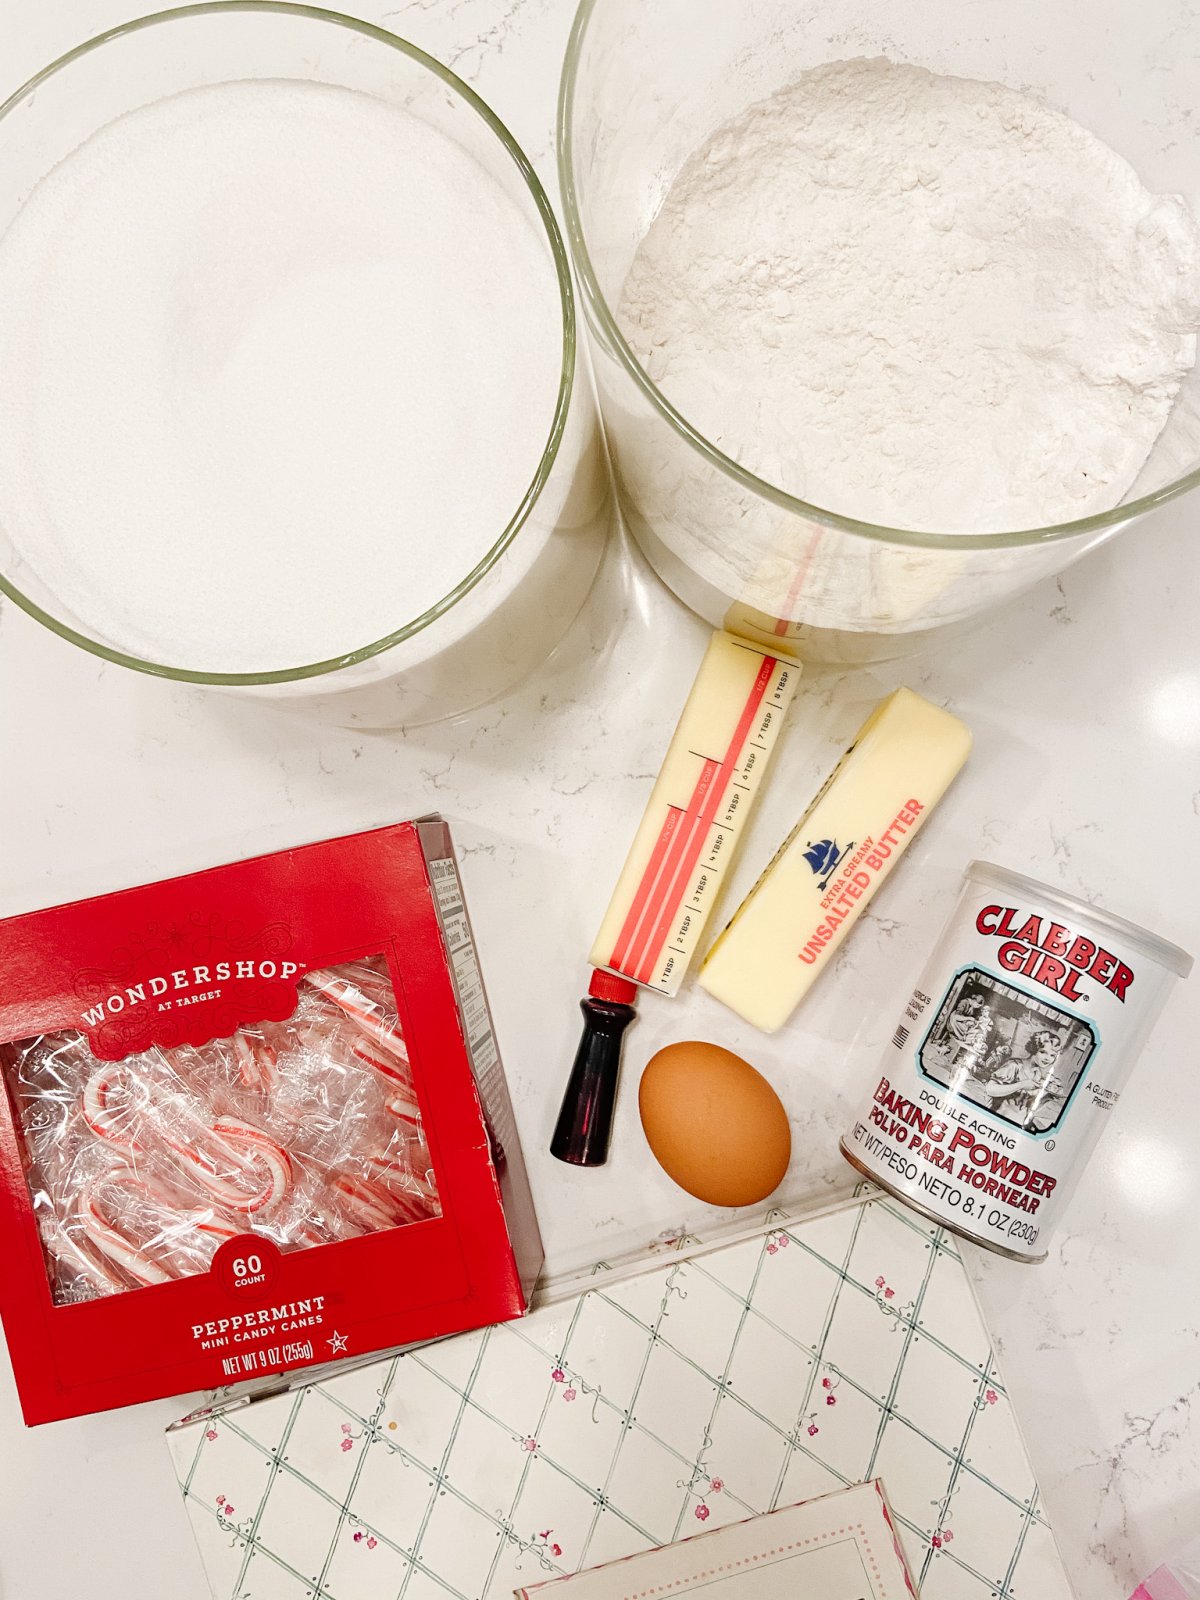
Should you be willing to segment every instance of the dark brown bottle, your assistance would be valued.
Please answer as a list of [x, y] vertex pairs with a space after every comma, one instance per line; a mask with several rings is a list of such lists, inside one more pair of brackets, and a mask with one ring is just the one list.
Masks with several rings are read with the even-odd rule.
[[637, 985], [599, 969], [593, 973], [588, 996], [581, 1003], [585, 1023], [550, 1147], [551, 1154], [565, 1163], [586, 1167], [601, 1166], [607, 1162], [624, 1032], [637, 1013], [632, 1002], [636, 997]]

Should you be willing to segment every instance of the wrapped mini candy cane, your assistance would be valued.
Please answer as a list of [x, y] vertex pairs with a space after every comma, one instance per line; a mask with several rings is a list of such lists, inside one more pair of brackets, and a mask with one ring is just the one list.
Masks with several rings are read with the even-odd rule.
[[286, 1151], [260, 1128], [233, 1116], [213, 1117], [190, 1086], [174, 1076], [169, 1063], [154, 1059], [157, 1053], [119, 1063], [97, 1065], [83, 1085], [81, 1117], [95, 1136], [134, 1156], [141, 1156], [173, 1177], [182, 1169], [204, 1196], [229, 1212], [246, 1214], [274, 1209], [285, 1196], [292, 1182], [292, 1166]]
[[248, 1093], [234, 1073], [223, 1079], [221, 1108], [261, 1126], [290, 1150], [329, 1165], [348, 1149], [363, 1150], [385, 1138], [388, 1119], [384, 1104], [384, 1080], [353, 1053], [362, 1037], [354, 1023], [306, 982], [299, 987], [296, 1009], [287, 1023], [262, 1026], [262, 1042], [275, 1056], [275, 1081], [268, 1096]]
[[407, 1067], [408, 1053], [398, 1028], [388, 1017], [386, 1009], [369, 995], [370, 980], [364, 988], [360, 970], [354, 974], [360, 978], [358, 985], [345, 976], [332, 977], [323, 973], [309, 973], [305, 980], [328, 999], [354, 1023], [366, 1040], [378, 1046]]
[[355, 1023], [362, 1036], [351, 1045], [352, 1055], [381, 1077], [385, 1088], [385, 1106], [389, 1114], [419, 1135], [421, 1128], [421, 1117], [407, 1052], [395, 1017], [387, 1001], [379, 994], [377, 973], [364, 962], [352, 968], [344, 968], [333, 978], [321, 973], [309, 975], [307, 981]]
[[171, 1193], [142, 1178], [133, 1168], [115, 1167], [89, 1185], [81, 1194], [77, 1210], [80, 1230], [95, 1253], [117, 1270], [116, 1282], [123, 1275], [137, 1285], [161, 1283], [207, 1268], [220, 1243], [239, 1234], [238, 1226], [212, 1209], [186, 1210]]
[[[284, 1197], [292, 1184], [293, 1166], [287, 1152], [258, 1128], [232, 1117], [223, 1117], [203, 1130], [200, 1142], [194, 1146], [170, 1142], [177, 1159], [193, 1166], [195, 1180], [215, 1203], [234, 1213], [271, 1212]], [[254, 1182], [248, 1188], [240, 1179], [249, 1171]]]
[[233, 1036], [232, 1043], [239, 1070], [239, 1080], [245, 1088], [269, 1096], [277, 1081], [278, 1054], [270, 1043], [260, 1035], [256, 1037], [243, 1029]]
[[296, 1009], [288, 1021], [248, 1027], [203, 1046], [154, 1047], [114, 1063], [95, 1060], [83, 1035], [70, 1031], [0, 1048], [24, 1135], [31, 1190], [59, 1304], [154, 1285], [207, 1270], [221, 1242], [252, 1230], [287, 1251], [436, 1217], [439, 1204], [413, 1080], [385, 961], [375, 958], [309, 975], [298, 991]]
[[356, 1041], [351, 1048], [353, 1056], [380, 1076], [384, 1081], [385, 1094], [384, 1105], [390, 1115], [419, 1131], [420, 1125], [420, 1113], [410, 1072], [399, 1064], [394, 1057], [389, 1057], [376, 1047], [361, 1041]]
[[360, 1171], [343, 1171], [333, 1178], [332, 1187], [343, 1207], [366, 1227], [375, 1228], [425, 1220], [437, 1213], [436, 1192], [431, 1193], [428, 1186], [408, 1161], [399, 1162], [391, 1155], [368, 1157]]
[[372, 1232], [420, 1219], [426, 1213], [384, 1184], [350, 1173], [336, 1175], [332, 1182], [331, 1187], [339, 1205], [346, 1214], [361, 1225], [363, 1231]]
[[57, 1303], [70, 1303], [121, 1292], [130, 1286], [88, 1239], [76, 1217], [65, 1220], [55, 1215], [42, 1214], [40, 1222], [44, 1245], [56, 1271], [55, 1298]]

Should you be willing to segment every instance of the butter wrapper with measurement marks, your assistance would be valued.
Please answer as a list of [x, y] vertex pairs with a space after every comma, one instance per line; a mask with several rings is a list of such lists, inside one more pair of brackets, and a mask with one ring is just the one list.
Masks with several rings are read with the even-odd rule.
[[798, 663], [769, 654], [722, 631], [713, 636], [680, 719], [589, 959], [593, 966], [673, 997], [678, 993], [728, 873], [755, 800], [763, 782], [801, 672]]

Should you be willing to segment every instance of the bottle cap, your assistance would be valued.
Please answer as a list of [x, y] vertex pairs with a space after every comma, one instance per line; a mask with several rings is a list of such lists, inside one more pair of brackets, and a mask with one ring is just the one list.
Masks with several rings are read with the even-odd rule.
[[593, 973], [588, 992], [590, 996], [605, 1001], [626, 1004], [635, 1004], [638, 993], [638, 985], [620, 976], [597, 968]]

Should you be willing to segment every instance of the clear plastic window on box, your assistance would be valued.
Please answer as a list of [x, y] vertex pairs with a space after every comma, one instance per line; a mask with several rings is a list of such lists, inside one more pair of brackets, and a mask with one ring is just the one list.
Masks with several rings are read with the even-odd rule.
[[250, 1026], [201, 1046], [154, 1047], [113, 1063], [95, 1058], [83, 1033], [64, 1031], [0, 1045], [0, 1058], [24, 1147], [26, 1174], [56, 1305], [76, 1303], [204, 1273], [225, 1241], [248, 1233], [265, 1237], [286, 1252], [421, 1222], [440, 1215], [438, 1193], [386, 961], [381, 955], [309, 973], [299, 983], [296, 1009], [288, 1020]]

